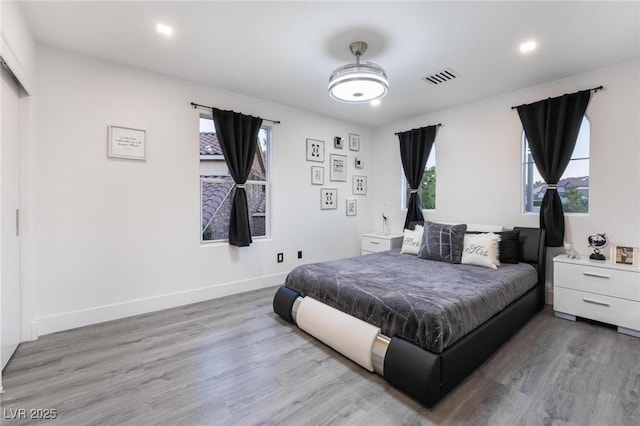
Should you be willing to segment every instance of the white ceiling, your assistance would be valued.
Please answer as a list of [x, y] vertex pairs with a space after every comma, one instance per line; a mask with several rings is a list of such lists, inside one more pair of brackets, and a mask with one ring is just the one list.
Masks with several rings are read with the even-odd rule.
[[[640, 57], [640, 2], [417, 2], [212, 2], [67, 2], [21, 2], [21, 8], [37, 42], [257, 97], [374, 127], [410, 117], [557, 79], [634, 58]], [[331, 100], [327, 93], [328, 76], [332, 70], [353, 60], [347, 45], [356, 40], [366, 41], [370, 47], [362, 59], [383, 65], [389, 77], [390, 91], [380, 106], [342, 104]], [[459, 73], [457, 79], [438, 86], [427, 84], [420, 78], [448, 67]], [[518, 44], [530, 38], [536, 39], [539, 49], [526, 57], [518, 52]], [[154, 32], [157, 21], [174, 27], [174, 36], [169, 39]]]

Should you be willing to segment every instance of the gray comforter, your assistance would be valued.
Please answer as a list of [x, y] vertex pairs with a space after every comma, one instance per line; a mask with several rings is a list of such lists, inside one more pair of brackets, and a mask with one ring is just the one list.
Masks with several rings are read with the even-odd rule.
[[335, 261], [303, 265], [294, 268], [286, 278], [287, 287], [381, 328], [382, 333], [390, 337], [397, 336], [412, 342], [434, 353], [439, 353], [490, 318], [535, 285], [537, 281], [537, 271], [530, 265], [522, 263], [501, 266], [497, 270], [476, 266], [424, 260], [411, 255], [401, 254], [398, 249]]

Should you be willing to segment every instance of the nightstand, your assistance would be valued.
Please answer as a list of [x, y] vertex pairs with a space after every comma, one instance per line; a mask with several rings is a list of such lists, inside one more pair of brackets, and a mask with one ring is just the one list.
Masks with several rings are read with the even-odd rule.
[[554, 257], [554, 312], [557, 317], [575, 321], [576, 316], [591, 319], [618, 326], [618, 332], [631, 335], [640, 338], [640, 268], [626, 265], [615, 264], [604, 261], [595, 261], [588, 259], [569, 259], [565, 254]]
[[371, 253], [383, 251], [402, 247], [403, 235], [401, 234], [384, 234], [370, 233], [361, 235], [361, 254], [363, 255]]

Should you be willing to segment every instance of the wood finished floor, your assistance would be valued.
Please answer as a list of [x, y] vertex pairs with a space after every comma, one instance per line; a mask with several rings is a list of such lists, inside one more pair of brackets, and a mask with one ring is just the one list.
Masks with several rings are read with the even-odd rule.
[[[537, 315], [495, 355], [435, 407], [427, 410], [400, 393], [378, 376], [358, 366], [272, 314], [271, 303], [275, 288], [271, 288], [45, 336], [36, 341], [22, 344], [3, 372], [2, 424], [172, 425], [333, 424], [377, 425], [434, 424], [521, 425], [573, 424], [578, 425], [640, 425], [640, 339], [622, 335], [605, 327], [555, 318], [549, 308]], [[9, 420], [11, 409], [57, 409], [56, 421]]]

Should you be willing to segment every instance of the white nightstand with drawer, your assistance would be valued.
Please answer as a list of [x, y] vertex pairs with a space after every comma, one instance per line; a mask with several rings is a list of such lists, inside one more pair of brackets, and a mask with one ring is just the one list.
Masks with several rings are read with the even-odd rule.
[[401, 234], [384, 234], [371, 233], [361, 235], [361, 254], [363, 255], [371, 253], [383, 251], [402, 247], [403, 235]]
[[594, 261], [587, 259], [569, 259], [565, 254], [554, 257], [554, 309], [555, 315], [561, 318], [572, 320], [577, 316], [616, 325], [620, 333], [628, 334], [640, 338], [640, 268], [632, 266], [614, 264], [607, 261]]

